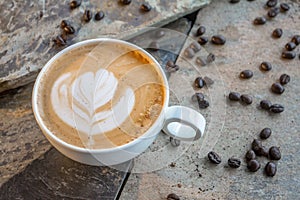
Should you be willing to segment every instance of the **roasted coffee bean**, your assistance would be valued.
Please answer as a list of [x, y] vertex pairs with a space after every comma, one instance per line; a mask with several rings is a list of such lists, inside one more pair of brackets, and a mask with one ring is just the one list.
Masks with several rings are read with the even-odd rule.
[[120, 0], [120, 4], [121, 3], [124, 5], [129, 5], [131, 2], [131, 0]]
[[92, 18], [92, 12], [89, 10], [85, 10], [84, 14], [83, 15], [83, 19], [85, 22], [89, 22]]
[[277, 8], [273, 8], [269, 10], [267, 14], [270, 18], [274, 18], [275, 17], [279, 14], [280, 10], [280, 9], [276, 7]]
[[269, 138], [272, 132], [270, 128], [264, 128], [260, 133], [260, 137], [261, 139], [265, 139]]
[[260, 69], [264, 71], [269, 71], [273, 68], [272, 67], [271, 63], [267, 62], [262, 62], [260, 66]]
[[75, 33], [75, 29], [71, 26], [69, 25], [63, 28], [63, 29], [66, 34], [74, 34]]
[[61, 46], [65, 46], [66, 45], [66, 41], [65, 40], [62, 36], [58, 36], [54, 39], [52, 40], [54, 41], [56, 45]]
[[167, 196], [167, 200], [180, 200], [179, 196], [173, 193], [172, 193]]
[[208, 107], [209, 107], [209, 102], [207, 100], [203, 99], [204, 100], [198, 100], [198, 105], [200, 109], [204, 109]]
[[213, 53], [209, 53], [206, 60], [207, 60], [208, 63], [210, 63], [214, 61], [215, 61], [215, 55]]
[[245, 70], [240, 73], [240, 78], [244, 79], [248, 79], [252, 77], [253, 77], [253, 72], [250, 70]]
[[253, 159], [254, 160], [250, 160], [247, 165], [247, 168], [250, 170], [248, 171], [254, 172], [258, 171], [260, 167], [260, 164], [257, 160]]
[[238, 92], [230, 92], [228, 97], [230, 97], [228, 98], [232, 101], [239, 101], [241, 96]]
[[239, 0], [231, 0], [228, 2], [233, 3], [237, 3], [241, 1]]
[[151, 11], [152, 8], [150, 4], [146, 3], [143, 3], [140, 8], [142, 11], [147, 12]]
[[257, 154], [257, 153], [260, 149], [261, 147], [262, 149], [262, 145], [261, 141], [257, 140], [259, 139], [254, 139], [251, 145], [252, 146], [252, 150]]
[[175, 65], [173, 61], [169, 60], [168, 60], [166, 64], [166, 67], [174, 67]]
[[196, 59], [196, 63], [202, 66], [205, 66], [207, 63], [205, 59], [202, 59], [199, 55]]
[[291, 41], [292, 42], [296, 44], [297, 45], [299, 45], [300, 43], [300, 35], [294, 35]]
[[62, 20], [60, 26], [62, 29], [65, 28], [65, 27], [70, 25], [70, 22], [67, 20]]
[[157, 43], [159, 42], [153, 41], [149, 44], [149, 48], [155, 51], [158, 51], [160, 48], [159, 44]]
[[191, 48], [189, 47], [185, 49], [184, 54], [187, 58], [193, 58], [195, 54], [194, 50]]
[[275, 7], [277, 5], [278, 1], [276, 0], [268, 0], [266, 4], [267, 7]]
[[194, 82], [194, 86], [197, 88], [203, 88], [205, 85], [205, 83], [202, 77], [197, 77]]
[[284, 12], [288, 11], [290, 8], [290, 6], [286, 3], [281, 3], [280, 6], [281, 10]]
[[94, 17], [95, 20], [98, 21], [99, 21], [105, 17], [105, 15], [103, 11], [100, 11], [96, 13]]
[[81, 5], [81, 0], [74, 0], [70, 2], [70, 8], [73, 9], [77, 8], [78, 7]]
[[228, 165], [232, 168], [239, 168], [241, 164], [241, 163], [240, 159], [235, 158], [231, 158], [229, 159], [228, 160]]
[[204, 26], [200, 26], [197, 30], [196, 32], [196, 36], [200, 36], [204, 34], [206, 32], [206, 28]]
[[180, 144], [180, 140], [176, 139], [172, 137], [170, 137], [170, 142], [173, 147], [178, 147]]
[[292, 51], [286, 51], [282, 52], [282, 58], [289, 59], [294, 59], [296, 57], [296, 53]]
[[272, 32], [272, 36], [275, 38], [280, 38], [282, 36], [283, 32], [281, 28], [277, 28]]
[[284, 85], [290, 82], [290, 76], [287, 74], [282, 74], [279, 79], [280, 83], [283, 85]]
[[226, 42], [226, 38], [222, 35], [214, 35], [213, 37], [212, 35], [211, 41], [213, 44], [220, 45], [224, 45]]
[[155, 32], [155, 37], [160, 38], [161, 38], [165, 35], [165, 31], [161, 30], [159, 30]]
[[199, 92], [195, 93], [192, 97], [192, 101], [194, 102], [204, 100], [204, 94], [202, 93], [197, 93]]
[[208, 42], [208, 38], [204, 36], [202, 36], [198, 38], [198, 42], [200, 45], [204, 45]]
[[197, 42], [192, 42], [190, 45], [190, 49], [191, 47], [194, 51], [195, 52], [199, 52], [201, 49], [201, 45]]
[[279, 147], [273, 146], [269, 149], [269, 158], [272, 160], [280, 160], [281, 158], [281, 153]]
[[221, 162], [221, 157], [215, 152], [212, 151], [208, 153], [208, 157], [211, 162], [215, 164], [220, 164]]
[[209, 86], [213, 84], [214, 82], [212, 79], [206, 76], [203, 78], [203, 79], [205, 83], [205, 85]]
[[177, 65], [172, 66], [174, 67], [170, 67], [166, 68], [169, 73], [170, 71], [170, 73], [178, 71], [180, 67]]
[[283, 106], [279, 104], [273, 104], [270, 108], [269, 110], [274, 113], [280, 113], [284, 111], [284, 106]]
[[246, 94], [243, 94], [243, 96], [242, 94], [240, 98], [242, 102], [248, 105], [252, 104], [252, 100], [253, 101], [251, 96]]
[[267, 100], [263, 100], [260, 102], [260, 106], [262, 109], [269, 110], [272, 105], [271, 101]]
[[285, 88], [279, 83], [275, 83], [273, 84], [272, 84], [271, 88], [272, 92], [278, 94], [282, 94], [285, 90]]
[[286, 50], [291, 51], [295, 49], [296, 48], [296, 44], [292, 42], [290, 42], [285, 45]]
[[277, 169], [277, 168], [276, 164], [272, 162], [268, 162], [265, 167], [265, 172], [267, 176], [271, 176], [271, 177], [275, 176]]
[[256, 155], [254, 151], [252, 150], [248, 150], [245, 156], [246, 160], [248, 161], [252, 160], [256, 158]]
[[266, 23], [266, 18], [264, 17], [258, 17], [254, 19], [253, 23], [256, 25], [262, 25]]
[[257, 156], [263, 156], [268, 157], [268, 149], [265, 147], [263, 146], [260, 148], [259, 149], [256, 153]]

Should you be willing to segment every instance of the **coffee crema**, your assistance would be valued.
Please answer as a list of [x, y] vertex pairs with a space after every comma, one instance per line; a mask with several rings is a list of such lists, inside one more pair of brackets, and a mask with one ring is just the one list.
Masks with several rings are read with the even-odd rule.
[[75, 146], [93, 149], [109, 148], [125, 144], [144, 134], [149, 129], [159, 116], [163, 107], [165, 98], [165, 90], [162, 77], [157, 66], [148, 56], [138, 49], [117, 43], [105, 41], [76, 48], [64, 54], [52, 63], [45, 73], [41, 81], [41, 86], [39, 92], [38, 104], [42, 119], [49, 130], [58, 137], [64, 141]]

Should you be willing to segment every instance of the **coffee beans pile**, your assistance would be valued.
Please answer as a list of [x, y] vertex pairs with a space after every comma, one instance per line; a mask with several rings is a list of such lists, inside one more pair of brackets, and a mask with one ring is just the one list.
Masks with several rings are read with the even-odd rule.
[[[286, 49], [282, 52], [281, 57], [285, 59], [294, 59], [296, 56], [296, 54], [294, 50], [296, 49], [296, 48], [300, 43], [300, 35], [294, 35], [291, 40], [287, 44], [286, 42], [285, 48]], [[299, 55], [300, 57], [300, 54]]]
[[192, 101], [197, 101], [198, 103], [198, 105], [200, 109], [204, 109], [208, 107], [209, 107], [209, 103], [205, 98], [205, 96], [201, 93], [198, 92], [196, 93], [192, 96]]
[[290, 76], [287, 74], [282, 74], [279, 78], [279, 82], [275, 83], [272, 84], [271, 89], [272, 92], [278, 94], [282, 94], [285, 90], [284, 86], [282, 85], [285, 85], [289, 83], [290, 81]]

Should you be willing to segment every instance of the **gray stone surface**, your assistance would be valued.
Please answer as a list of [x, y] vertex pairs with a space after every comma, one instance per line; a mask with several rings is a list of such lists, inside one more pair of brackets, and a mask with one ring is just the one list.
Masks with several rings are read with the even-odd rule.
[[[95, 0], [87, 1], [82, 1], [82, 5], [78, 8], [74, 10], [69, 9], [69, 0], [59, 1], [30, 1], [24, 0], [20, 1], [11, 0], [0, 2], [0, 72], [0, 92], [9, 89], [34, 81], [38, 72], [54, 54], [63, 49], [65, 47], [58, 47], [53, 43], [52, 39], [56, 36], [61, 34], [60, 24], [61, 20], [66, 19], [71, 21], [77, 32], [73, 35], [68, 36], [67, 46], [82, 40], [100, 37], [129, 38], [146, 30], [142, 29], [151, 26], [161, 26], [170, 22], [188, 13], [190, 13], [209, 3], [209, 0], [196, 0], [156, 1], [152, 0], [148, 1], [153, 8], [149, 13], [141, 12], [140, 7], [143, 1], [133, 1], [129, 6], [122, 6], [116, 1], [99, 1]], [[101, 8], [105, 13], [105, 18], [100, 21], [92, 21], [88, 23], [82, 22], [82, 16], [85, 9], [90, 9], [94, 13]]]
[[[153, 199], [165, 199], [169, 193], [176, 193], [183, 199], [299, 199], [300, 177], [299, 171], [300, 167], [300, 140], [299, 136], [300, 124], [300, 100], [299, 96], [300, 86], [299, 58], [292, 60], [282, 60], [280, 56], [285, 44], [290, 40], [292, 36], [299, 33], [299, 3], [295, 1], [281, 1], [288, 2], [291, 8], [286, 14], [282, 13], [262, 26], [255, 26], [251, 23], [255, 17], [264, 15], [268, 12], [264, 7], [265, 1], [241, 1], [236, 4], [231, 4], [227, 1], [215, 1], [200, 11], [190, 36], [185, 45], [186, 48], [195, 39], [194, 34], [200, 24], [207, 28], [206, 36], [210, 37], [215, 34], [223, 34], [227, 39], [225, 46], [217, 46], [209, 43], [192, 59], [187, 59], [182, 53], [176, 63], [181, 67], [178, 72], [171, 75], [169, 81], [172, 92], [170, 105], [179, 104], [198, 109], [196, 104], [189, 99], [195, 91], [203, 92], [210, 103], [210, 108], [198, 110], [206, 117], [207, 125], [204, 137], [193, 143], [183, 143], [177, 148], [172, 148], [167, 137], [162, 133], [151, 147], [143, 154], [135, 160], [135, 164], [120, 199], [138, 199], [142, 200]], [[244, 157], [246, 151], [250, 148], [252, 140], [258, 137], [259, 132], [266, 127], [270, 127], [273, 132], [270, 138], [262, 142], [265, 147], [279, 146], [282, 153], [282, 159], [274, 162], [278, 165], [277, 174], [271, 178], [264, 175], [264, 168], [269, 159], [261, 157], [257, 158], [261, 164], [261, 169], [254, 173], [248, 171]], [[275, 95], [269, 90], [272, 83], [276, 82], [282, 73], [288, 73], [291, 77], [291, 81], [285, 88], [285, 92], [281, 95]], [[259, 102], [263, 99], [268, 99], [275, 103], [282, 103], [285, 107], [285, 111], [280, 114], [271, 114], [259, 108]], [[229, 102], [227, 96], [230, 91], [236, 91], [242, 94], [250, 94], [253, 98], [253, 104], [246, 106], [238, 102]], [[197, 76], [209, 76], [216, 82], [211, 86], [197, 90], [191, 86]], [[204, 67], [197, 66], [195, 59], [199, 56], [205, 59], [209, 52], [216, 54], [216, 61]], [[207, 158], [207, 153], [212, 150], [216, 151], [222, 158], [222, 163], [216, 166], [210, 163]], [[231, 157], [236, 157], [242, 160], [241, 168], [233, 169], [228, 167], [227, 160]], [[243, 69], [251, 69], [255, 75], [249, 80], [241, 80], [238, 75]], [[270, 72], [259, 71], [259, 64], [264, 61], [272, 62], [273, 68]], [[284, 33], [281, 39], [271, 38], [272, 31], [278, 27], [282, 28]], [[296, 51], [299, 56], [300, 47], [298, 46]]]

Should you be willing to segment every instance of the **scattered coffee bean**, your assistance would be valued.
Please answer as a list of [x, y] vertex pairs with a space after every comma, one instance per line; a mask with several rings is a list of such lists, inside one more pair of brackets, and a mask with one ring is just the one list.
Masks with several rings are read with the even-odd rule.
[[89, 10], [85, 10], [84, 14], [83, 15], [83, 19], [85, 22], [89, 22], [92, 18], [92, 12]]
[[168, 66], [167, 71], [171, 73], [174, 72], [178, 71], [180, 67], [177, 65], [172, 66], [174, 67], [169, 67]]
[[273, 68], [272, 67], [271, 63], [267, 62], [262, 62], [260, 66], [260, 69], [263, 71], [269, 71]]
[[292, 42], [296, 44], [297, 45], [299, 45], [300, 43], [300, 35], [294, 35], [291, 41]]
[[286, 3], [281, 3], [280, 6], [281, 10], [284, 12], [288, 11], [290, 8], [290, 6]]
[[194, 102], [202, 100], [204, 100], [204, 98], [205, 98], [203, 93], [197, 93], [199, 92], [195, 93], [192, 97], [192, 101]]
[[244, 79], [248, 79], [252, 77], [253, 77], [253, 72], [250, 70], [245, 70], [240, 73], [240, 78]]
[[206, 28], [204, 26], [200, 26], [197, 30], [196, 32], [196, 36], [200, 36], [204, 34], [206, 32]]
[[260, 167], [260, 163], [256, 160], [252, 159], [254, 160], [251, 160], [248, 162], [247, 167], [249, 170], [249, 171], [254, 172], [258, 171]]
[[289, 59], [294, 59], [296, 57], [296, 53], [292, 51], [286, 51], [282, 52], [282, 58]]
[[256, 153], [257, 156], [263, 156], [268, 157], [268, 149], [265, 147], [263, 146], [260, 148], [259, 149]]
[[70, 8], [73, 9], [77, 8], [78, 7], [81, 5], [81, 0], [74, 0], [70, 2]]
[[276, 7], [271, 9], [270, 9], [267, 14], [270, 18], [274, 18], [275, 17], [279, 14], [280, 10], [280, 9]]
[[105, 15], [103, 11], [100, 11], [96, 13], [94, 17], [96, 21], [99, 21], [104, 18]]
[[215, 82], [210, 78], [206, 76], [203, 78], [203, 79], [205, 83], [205, 85], [210, 86]]
[[120, 0], [120, 4], [121, 3], [124, 5], [129, 5], [131, 2], [131, 0]]
[[287, 74], [282, 74], [279, 79], [280, 83], [283, 85], [284, 85], [290, 82], [290, 76]]
[[54, 39], [52, 40], [54, 41], [56, 45], [61, 46], [65, 46], [66, 45], [66, 41], [65, 40], [62, 36], [58, 36]]
[[203, 88], [205, 85], [205, 83], [202, 77], [197, 77], [194, 82], [194, 86], [197, 88]]
[[276, 0], [268, 0], [266, 4], [267, 7], [275, 7], [277, 5], [278, 1]]
[[212, 151], [208, 153], [208, 157], [211, 162], [215, 164], [220, 164], [221, 162], [221, 157], [215, 152]]
[[185, 49], [184, 54], [187, 58], [193, 58], [195, 54], [194, 50], [191, 48], [189, 47]]
[[146, 3], [143, 3], [140, 8], [142, 11], [147, 12], [151, 11], [152, 8], [150, 4]]
[[215, 61], [215, 55], [213, 53], [209, 53], [206, 60], [209, 64], [210, 63], [214, 61]]
[[266, 23], [266, 18], [264, 17], [258, 17], [254, 19], [253, 23], [256, 25], [262, 25]]
[[165, 35], [165, 31], [161, 30], [159, 30], [155, 32], [155, 37], [160, 38], [161, 38]]
[[239, 0], [231, 0], [228, 2], [235, 4], [233, 3], [237, 3], [241, 1]]
[[272, 84], [271, 88], [272, 92], [278, 94], [282, 94], [285, 90], [285, 88], [279, 83], [275, 83], [273, 84]]
[[228, 165], [232, 168], [239, 168], [241, 164], [241, 163], [240, 159], [235, 158], [231, 158], [229, 159], [228, 160]]
[[69, 25], [63, 28], [63, 29], [66, 34], [74, 34], [75, 33], [75, 29], [71, 26]]
[[243, 96], [242, 94], [240, 98], [242, 102], [248, 105], [252, 104], [252, 100], [253, 101], [251, 96], [246, 94], [243, 94]]
[[239, 101], [241, 96], [238, 92], [230, 92], [228, 97], [230, 97], [228, 98], [232, 101]]
[[248, 161], [252, 160], [256, 158], [256, 155], [254, 151], [252, 150], [248, 150], [245, 156], [246, 160]]
[[200, 109], [204, 109], [208, 107], [209, 107], [209, 102], [206, 100], [205, 99], [201, 100], [198, 99], [198, 105]]
[[257, 154], [259, 151], [261, 147], [262, 149], [262, 145], [261, 141], [257, 140], [259, 139], [254, 139], [251, 145], [252, 146], [252, 150]]
[[220, 45], [224, 45], [226, 42], [226, 38], [224, 36], [220, 35], [214, 35], [213, 37], [212, 35], [211, 41], [213, 44]]
[[270, 109], [270, 112], [276, 113], [280, 113], [284, 111], [284, 106], [283, 106], [279, 104], [274, 104], [270, 107], [269, 111]]
[[160, 47], [158, 43], [159, 42], [153, 41], [149, 44], [149, 47], [147, 48], [153, 49], [151, 50], [157, 51], [161, 48]]
[[206, 60], [202, 59], [199, 55], [196, 59], [196, 63], [202, 66], [205, 66], [207, 64]]
[[173, 193], [172, 193], [167, 196], [167, 200], [180, 200], [179, 196]]
[[200, 45], [204, 45], [208, 42], [208, 38], [204, 36], [202, 36], [198, 38], [198, 42]]
[[270, 128], [264, 128], [260, 133], [260, 137], [261, 139], [265, 139], [269, 138], [272, 132]]
[[174, 67], [175, 65], [173, 61], [169, 60], [168, 60], [166, 64], [166, 67]]
[[65, 28], [65, 27], [70, 25], [70, 22], [67, 20], [62, 20], [60, 26], [62, 29]]
[[262, 109], [269, 110], [272, 105], [271, 101], [267, 100], [263, 100], [260, 102], [260, 106]]
[[272, 32], [272, 36], [275, 38], [280, 38], [282, 36], [283, 32], [281, 28], [277, 28]]
[[292, 42], [290, 42], [285, 45], [286, 50], [291, 51], [295, 49], [296, 48], [296, 44]]
[[194, 42], [190, 44], [190, 49], [191, 47], [194, 51], [195, 52], [199, 52], [201, 50], [201, 46], [198, 42]]
[[170, 137], [170, 142], [173, 147], [178, 147], [180, 144], [180, 140], [176, 139], [172, 137]]
[[277, 169], [277, 168], [276, 164], [272, 162], [268, 162], [265, 167], [265, 172], [267, 176], [271, 176], [271, 177], [275, 176]]
[[281, 158], [281, 153], [279, 148], [275, 146], [272, 146], [269, 150], [269, 158], [272, 160], [280, 160]]

